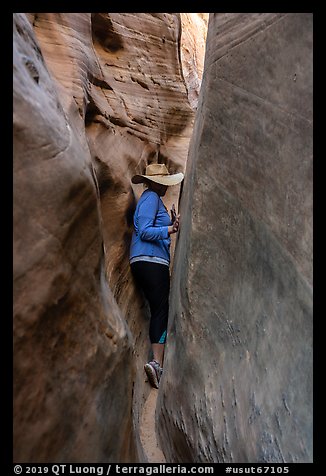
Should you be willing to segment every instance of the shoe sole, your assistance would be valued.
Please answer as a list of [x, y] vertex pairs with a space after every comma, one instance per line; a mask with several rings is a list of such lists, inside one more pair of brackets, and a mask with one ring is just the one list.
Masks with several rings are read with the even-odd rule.
[[158, 389], [159, 388], [159, 384], [155, 370], [150, 364], [145, 364], [144, 367], [144, 369], [146, 373], [150, 383], [153, 387]]

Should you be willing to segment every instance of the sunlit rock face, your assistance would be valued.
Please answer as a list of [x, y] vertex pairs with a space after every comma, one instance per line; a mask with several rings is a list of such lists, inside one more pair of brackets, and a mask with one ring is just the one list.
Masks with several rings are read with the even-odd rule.
[[[141, 408], [149, 389], [144, 383], [143, 365], [149, 353], [148, 326], [148, 310], [130, 275], [128, 256], [135, 203], [142, 191], [142, 185], [131, 187], [130, 176], [143, 171], [148, 163], [165, 161], [172, 172], [184, 171], [196, 104], [187, 98], [198, 96], [199, 81], [186, 85], [180, 51], [183, 34], [180, 14], [30, 13], [14, 15], [14, 461], [19, 462], [131, 462], [144, 461], [138, 430]], [[203, 54], [203, 41], [189, 44], [183, 40], [188, 49], [186, 62]], [[166, 199], [167, 206], [178, 200], [179, 187], [173, 187]], [[188, 25], [205, 24], [205, 18], [201, 16]], [[192, 76], [200, 78], [200, 67]]]
[[192, 108], [196, 109], [198, 104], [198, 100], [204, 64], [204, 56], [206, 41], [208, 14], [204, 13], [184, 13], [180, 14], [182, 26], [180, 54], [182, 66], [182, 71], [187, 90], [189, 102]]
[[188, 159], [181, 205], [182, 225], [175, 256], [166, 360], [159, 401], [157, 430], [168, 462], [312, 462], [312, 14], [210, 14], [203, 81]]

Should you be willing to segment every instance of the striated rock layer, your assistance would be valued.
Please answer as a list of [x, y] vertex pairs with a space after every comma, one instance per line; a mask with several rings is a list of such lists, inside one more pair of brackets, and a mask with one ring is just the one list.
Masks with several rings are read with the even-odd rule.
[[[150, 388], [145, 386], [142, 366], [149, 353], [148, 326], [148, 310], [130, 275], [128, 260], [132, 213], [143, 187], [131, 187], [130, 178], [151, 162], [165, 161], [173, 172], [184, 170], [190, 136], [192, 130], [195, 104], [187, 99], [198, 95], [198, 82], [186, 85], [181, 66], [203, 54], [203, 42], [189, 44], [183, 39], [188, 51], [185, 59], [181, 59], [180, 49], [182, 34], [180, 14], [31, 13], [14, 15], [14, 333], [14, 462], [130, 462], [145, 461], [138, 434], [141, 409]], [[167, 198], [169, 204], [177, 200], [179, 190], [176, 186]], [[193, 76], [201, 76], [200, 68]], [[205, 22], [201, 15], [196, 22]]]
[[210, 14], [203, 81], [187, 165], [186, 176], [181, 203], [182, 224], [175, 257], [165, 370], [159, 395], [158, 431], [167, 462], [312, 462], [312, 14]]

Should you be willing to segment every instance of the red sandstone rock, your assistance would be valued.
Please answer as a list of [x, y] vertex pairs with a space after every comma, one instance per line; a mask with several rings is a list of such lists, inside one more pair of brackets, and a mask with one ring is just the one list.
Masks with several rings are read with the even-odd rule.
[[[180, 37], [185, 46], [188, 38], [182, 38], [180, 14], [33, 13], [14, 15], [14, 376], [14, 462], [135, 462], [144, 460], [138, 432], [142, 406], [149, 389], [144, 384], [142, 365], [149, 355], [148, 316], [141, 296], [136, 290], [129, 271], [128, 250], [132, 227], [131, 221], [135, 202], [142, 190], [141, 186], [130, 186], [130, 176], [143, 170], [148, 162], [165, 161], [172, 172], [184, 170], [194, 114], [194, 102], [187, 99], [198, 94], [202, 65], [203, 39], [196, 45], [192, 31], [186, 57], [188, 75], [197, 79], [185, 82], [180, 54]], [[175, 186], [167, 197], [167, 205], [177, 203], [179, 188]], [[187, 27], [196, 29], [195, 14], [187, 22]], [[198, 70], [191, 71], [191, 56], [198, 62]], [[204, 37], [203, 19], [198, 19]]]

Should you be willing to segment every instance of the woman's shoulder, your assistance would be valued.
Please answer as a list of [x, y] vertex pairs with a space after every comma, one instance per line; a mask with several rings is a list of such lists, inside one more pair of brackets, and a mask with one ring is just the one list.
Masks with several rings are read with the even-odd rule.
[[160, 200], [159, 199], [159, 195], [158, 197], [157, 193], [152, 190], [148, 189], [146, 189], [142, 194], [140, 198], [140, 200], [144, 200], [149, 199], [156, 201]]
[[158, 208], [159, 204], [159, 196], [153, 191], [149, 190], [145, 190], [140, 197], [139, 201], [138, 202], [138, 207], [140, 206], [153, 207]]

